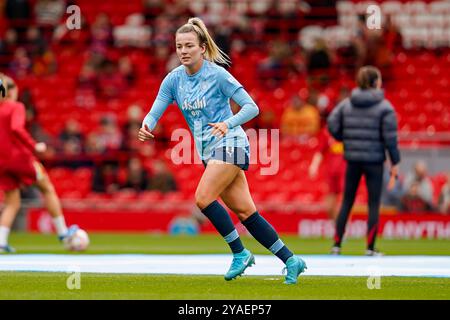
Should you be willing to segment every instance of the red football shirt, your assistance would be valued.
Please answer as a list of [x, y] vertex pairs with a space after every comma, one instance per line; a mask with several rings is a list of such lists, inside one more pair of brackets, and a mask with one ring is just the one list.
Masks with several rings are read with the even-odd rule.
[[26, 115], [25, 114], [25, 107], [22, 103], [13, 101], [4, 101], [0, 103], [0, 163], [3, 167], [7, 167], [8, 164], [27, 161], [35, 159], [34, 152], [36, 143], [25, 128]]

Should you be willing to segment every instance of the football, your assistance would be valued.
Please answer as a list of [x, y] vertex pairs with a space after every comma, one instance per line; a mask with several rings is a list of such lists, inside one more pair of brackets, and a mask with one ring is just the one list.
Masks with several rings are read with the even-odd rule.
[[71, 251], [83, 251], [87, 249], [89, 244], [89, 237], [86, 231], [82, 229], [78, 229], [70, 238], [65, 244], [66, 248], [67, 249]]

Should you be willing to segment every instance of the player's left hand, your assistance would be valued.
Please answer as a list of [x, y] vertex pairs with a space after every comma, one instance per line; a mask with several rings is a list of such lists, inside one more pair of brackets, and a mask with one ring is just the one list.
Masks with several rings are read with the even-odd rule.
[[397, 165], [393, 165], [390, 172], [390, 176], [387, 188], [390, 192], [395, 186], [397, 179], [398, 181], [399, 170], [399, 166]]
[[208, 123], [209, 126], [213, 127], [212, 134], [213, 135], [217, 137], [222, 137], [228, 132], [228, 128], [227, 124], [223, 122], [218, 122], [220, 123]]

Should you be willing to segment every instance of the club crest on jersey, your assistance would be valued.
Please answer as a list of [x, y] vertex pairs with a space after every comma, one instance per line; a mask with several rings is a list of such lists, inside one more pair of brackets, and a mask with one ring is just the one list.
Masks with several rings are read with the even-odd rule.
[[193, 110], [204, 109], [206, 106], [206, 98], [204, 97], [201, 99], [196, 99], [195, 101], [191, 102], [187, 101], [189, 100], [184, 100], [182, 107], [182, 110]]

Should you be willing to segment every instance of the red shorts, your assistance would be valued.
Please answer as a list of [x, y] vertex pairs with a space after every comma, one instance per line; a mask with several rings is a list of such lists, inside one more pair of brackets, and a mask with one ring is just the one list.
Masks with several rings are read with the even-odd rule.
[[27, 160], [14, 163], [4, 164], [0, 164], [0, 190], [4, 190], [6, 191], [16, 189], [22, 186], [26, 185], [30, 185], [35, 183], [37, 179], [37, 173], [36, 169], [33, 164], [35, 160], [29, 159]]
[[340, 194], [343, 192], [344, 186], [345, 175], [346, 163], [342, 156], [335, 157], [330, 159], [327, 174], [327, 182], [329, 187], [328, 189], [328, 193], [335, 194]]

